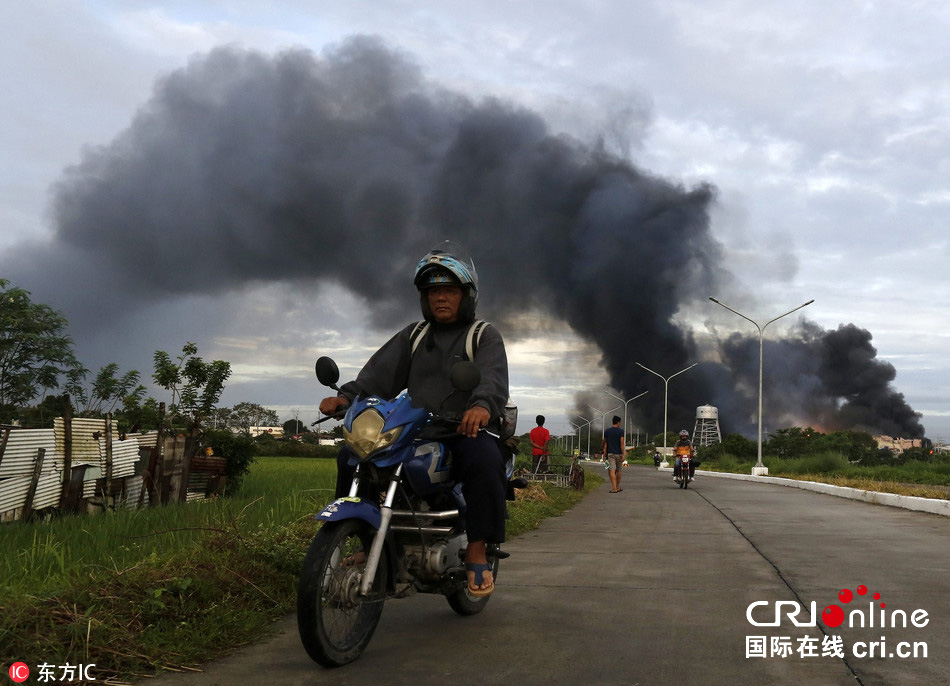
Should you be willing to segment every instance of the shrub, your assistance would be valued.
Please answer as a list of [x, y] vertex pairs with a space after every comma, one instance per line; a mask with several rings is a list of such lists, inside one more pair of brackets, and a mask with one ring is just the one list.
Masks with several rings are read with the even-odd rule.
[[721, 443], [701, 447], [697, 449], [697, 455], [701, 461], [719, 461], [726, 456], [731, 456], [734, 460], [753, 459], [757, 458], [757, 442], [748, 439], [737, 433], [727, 434]]
[[232, 495], [238, 492], [254, 460], [254, 442], [248, 435], [241, 433], [234, 433], [228, 430], [206, 430], [202, 437], [202, 446], [211, 447], [215, 455], [226, 458], [226, 472], [227, 480], [226, 493]]
[[801, 457], [785, 459], [774, 457], [763, 459], [772, 474], [820, 474], [843, 473], [847, 471], [850, 466], [847, 457], [840, 453], [834, 452], [824, 452]]

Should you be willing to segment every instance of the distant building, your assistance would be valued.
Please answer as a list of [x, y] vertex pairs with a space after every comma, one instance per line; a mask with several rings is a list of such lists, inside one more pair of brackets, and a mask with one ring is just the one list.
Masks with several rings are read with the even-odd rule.
[[913, 439], [895, 438], [885, 435], [879, 435], [873, 437], [876, 442], [879, 449], [886, 449], [899, 454], [910, 448], [917, 448], [922, 447], [922, 439]]
[[283, 435], [283, 428], [280, 426], [273, 427], [263, 426], [250, 426], [249, 431], [252, 438], [266, 433], [276, 438], [281, 438]]

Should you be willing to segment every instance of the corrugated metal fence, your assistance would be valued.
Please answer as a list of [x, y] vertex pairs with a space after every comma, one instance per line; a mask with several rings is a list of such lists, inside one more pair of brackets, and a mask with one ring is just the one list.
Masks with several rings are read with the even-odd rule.
[[209, 456], [193, 457], [194, 445], [182, 436], [164, 436], [156, 431], [145, 434], [117, 435], [112, 419], [56, 418], [53, 429], [0, 428], [0, 521], [28, 519], [37, 511], [53, 509], [64, 511], [94, 511], [98, 509], [123, 507], [132, 508], [164, 503], [202, 499], [223, 491], [225, 462], [223, 458]]

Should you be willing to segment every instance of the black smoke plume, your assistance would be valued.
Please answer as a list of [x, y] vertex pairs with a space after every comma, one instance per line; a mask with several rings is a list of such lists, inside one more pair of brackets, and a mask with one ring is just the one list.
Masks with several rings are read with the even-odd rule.
[[[715, 403], [737, 432], [753, 427], [757, 340], [735, 335], [720, 343], [714, 362], [677, 318], [681, 308], [702, 300], [730, 279], [708, 220], [716, 190], [708, 183], [689, 188], [649, 174], [597, 147], [552, 134], [539, 115], [498, 99], [475, 101], [428, 82], [410, 59], [373, 38], [357, 37], [318, 56], [302, 48], [271, 56], [232, 47], [216, 49], [161, 79], [129, 128], [108, 145], [88, 150], [79, 164], [67, 170], [54, 190], [55, 233], [51, 244], [24, 246], [7, 256], [5, 271], [40, 293], [37, 273], [56, 275], [44, 288], [77, 330], [175, 299], [231, 293], [256, 284], [289, 283], [304, 291], [332, 281], [365, 298], [379, 327], [402, 325], [418, 305], [409, 283], [415, 260], [438, 241], [451, 237], [475, 255], [481, 281], [480, 313], [496, 321], [510, 340], [529, 333], [529, 311], [560, 320], [599, 348], [613, 387], [631, 396], [646, 388], [661, 396], [662, 384], [634, 363], [669, 372], [706, 358], [671, 401], [670, 420], [691, 422], [698, 404]], [[923, 433], [916, 416], [889, 386], [894, 368], [876, 361], [869, 334], [849, 325], [828, 333], [806, 325], [796, 339], [768, 343], [769, 411], [777, 424], [792, 421], [838, 427], [859, 426], [908, 436]], [[662, 403], [651, 403], [640, 419], [659, 431]]]

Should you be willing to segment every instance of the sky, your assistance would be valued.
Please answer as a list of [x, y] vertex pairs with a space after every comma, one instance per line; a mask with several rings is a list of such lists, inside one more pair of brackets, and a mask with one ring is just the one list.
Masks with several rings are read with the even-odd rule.
[[[918, 420], [931, 439], [950, 441], [950, 287], [946, 221], [950, 213], [950, 12], [946, 3], [687, 1], [420, 2], [58, 1], [0, 4], [6, 38], [0, 45], [0, 275], [65, 314], [81, 361], [92, 370], [111, 361], [149, 376], [154, 350], [176, 351], [192, 340], [203, 358], [229, 360], [234, 371], [221, 403], [255, 402], [310, 423], [324, 394], [311, 373], [316, 356], [332, 355], [350, 378], [395, 329], [419, 317], [410, 281], [414, 262], [439, 239], [463, 239], [481, 274], [480, 313], [503, 331], [509, 352], [512, 396], [521, 410], [520, 432], [541, 412], [554, 434], [582, 414], [597, 426], [623, 399], [649, 392], [628, 405], [638, 428], [657, 433], [667, 387], [671, 429], [692, 428], [697, 404], [716, 404], [724, 432], [754, 429], [759, 337], [755, 325], [708, 300], [713, 296], [760, 326], [810, 300], [814, 302], [764, 329], [765, 430], [799, 422], [868, 424], [870, 414], [886, 415], [894, 434]], [[696, 362], [697, 369], [660, 382]]]

